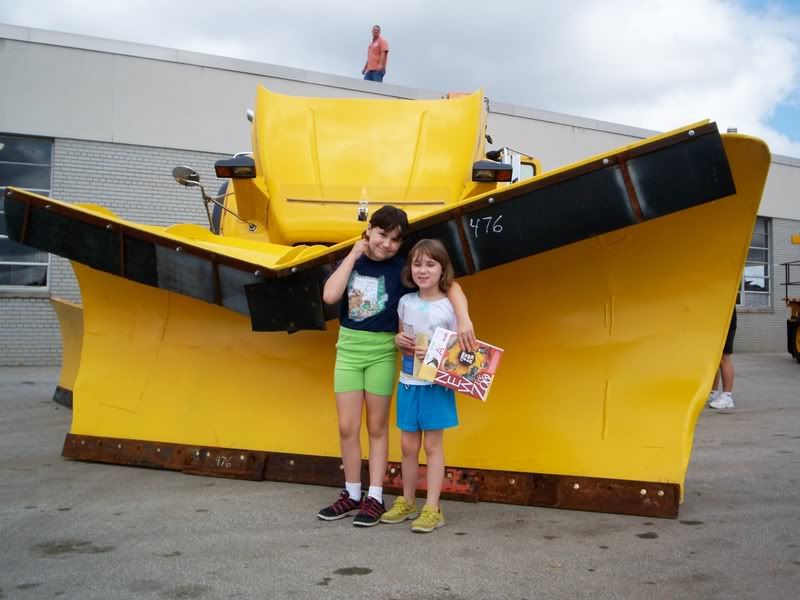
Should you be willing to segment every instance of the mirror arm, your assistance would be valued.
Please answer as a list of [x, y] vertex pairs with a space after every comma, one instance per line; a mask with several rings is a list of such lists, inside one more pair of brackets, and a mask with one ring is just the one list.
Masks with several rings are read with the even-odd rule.
[[[212, 203], [229, 213], [242, 222], [248, 224], [248, 230], [252, 232], [256, 230], [257, 226], [254, 222], [245, 219], [235, 212], [229, 209], [217, 200], [233, 194], [224, 194], [220, 196], [212, 197], [206, 194], [205, 190], [200, 186], [207, 213], [208, 211], [208, 204]], [[218, 232], [214, 232], [213, 227], [211, 227], [212, 233], [220, 233]], [[208, 221], [211, 223], [210, 216]]]

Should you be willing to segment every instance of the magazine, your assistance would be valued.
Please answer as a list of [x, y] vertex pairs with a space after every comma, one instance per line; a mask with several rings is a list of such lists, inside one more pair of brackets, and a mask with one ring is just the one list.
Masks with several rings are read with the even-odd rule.
[[475, 352], [464, 351], [461, 347], [456, 332], [438, 327], [432, 336], [431, 341], [417, 376], [423, 379], [484, 401], [487, 399], [503, 350], [497, 347], [478, 340]]

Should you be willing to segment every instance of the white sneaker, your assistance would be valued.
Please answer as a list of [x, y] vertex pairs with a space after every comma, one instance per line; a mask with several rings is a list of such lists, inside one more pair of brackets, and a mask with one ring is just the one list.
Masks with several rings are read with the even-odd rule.
[[712, 390], [709, 395], [709, 397], [706, 403], [710, 405], [714, 402], [718, 400], [720, 396], [720, 392], [717, 390]]
[[735, 408], [731, 393], [722, 393], [713, 401], [709, 402], [709, 406], [714, 409], [733, 409]]

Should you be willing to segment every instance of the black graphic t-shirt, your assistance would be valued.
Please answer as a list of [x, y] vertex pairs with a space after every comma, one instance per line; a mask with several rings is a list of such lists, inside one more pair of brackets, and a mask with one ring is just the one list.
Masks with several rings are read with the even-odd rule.
[[397, 307], [400, 298], [413, 290], [404, 287], [401, 281], [401, 272], [406, 260], [399, 256], [383, 261], [374, 261], [363, 255], [356, 262], [347, 284], [346, 290], [340, 305], [340, 322], [342, 326], [355, 330], [396, 333], [398, 329]]

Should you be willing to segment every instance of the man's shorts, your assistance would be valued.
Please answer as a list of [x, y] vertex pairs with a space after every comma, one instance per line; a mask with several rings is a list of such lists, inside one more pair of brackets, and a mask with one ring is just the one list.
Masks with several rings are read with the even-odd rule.
[[397, 427], [403, 431], [413, 432], [418, 431], [439, 430], [457, 426], [458, 420], [454, 391], [437, 385], [407, 385], [400, 382], [397, 393]]
[[334, 392], [339, 393], [363, 390], [372, 394], [384, 396], [392, 396], [397, 374], [397, 352], [394, 342], [394, 334], [387, 332], [373, 332], [356, 330], [340, 327], [334, 375]]
[[385, 74], [385, 70], [371, 70], [366, 72], [364, 76], [364, 80], [374, 81], [377, 82], [382, 82]]
[[734, 339], [736, 331], [737, 325], [737, 317], [735, 309], [734, 310], [732, 316], [723, 350], [723, 354], [728, 355], [733, 354], [733, 349]]

